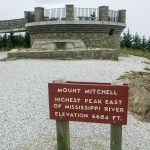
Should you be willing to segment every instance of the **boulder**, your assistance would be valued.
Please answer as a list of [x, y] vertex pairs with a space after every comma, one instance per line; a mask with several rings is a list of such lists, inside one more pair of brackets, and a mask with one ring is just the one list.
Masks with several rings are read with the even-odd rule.
[[124, 82], [127, 83], [128, 83], [129, 87], [129, 110], [133, 115], [135, 118], [141, 121], [148, 122], [150, 122], [150, 76], [148, 75], [144, 75], [144, 73], [138, 73], [138, 75], [137, 76], [133, 76], [128, 74]]

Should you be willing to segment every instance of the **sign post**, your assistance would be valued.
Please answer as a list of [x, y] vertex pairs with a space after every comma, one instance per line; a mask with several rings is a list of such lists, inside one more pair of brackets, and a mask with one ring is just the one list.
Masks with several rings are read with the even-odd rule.
[[[122, 148], [122, 125], [119, 125], [111, 124], [111, 128], [110, 143], [110, 150], [121, 150]], [[117, 85], [117, 83], [112, 83], [112, 85]], [[123, 84], [118, 83], [121, 85]]]
[[[57, 140], [57, 150], [70, 150], [70, 138], [69, 125], [69, 121], [57, 120], [56, 119], [56, 124]], [[65, 82], [62, 80], [56, 80], [58, 81], [54, 81], [54, 83], [58, 83], [60, 84]]]
[[69, 126], [69, 121], [64, 121], [56, 120], [56, 124], [57, 136], [57, 146], [58, 148], [56, 149], [61, 150], [70, 150], [70, 141]]
[[57, 126], [57, 137], [60, 149], [57, 150], [70, 150], [69, 129], [69, 121], [94, 122], [97, 123], [104, 123], [111, 124], [111, 150], [121, 150], [122, 136], [122, 125], [127, 125], [127, 119], [128, 97], [128, 85], [112, 85], [109, 83], [96, 83], [74, 82], [66, 82], [64, 83], [49, 83], [48, 88], [49, 86], [49, 99], [50, 115], [50, 119], [55, 119]]
[[122, 125], [115, 125], [111, 124], [111, 134], [110, 145], [111, 143], [110, 148], [112, 150], [121, 150], [122, 148]]

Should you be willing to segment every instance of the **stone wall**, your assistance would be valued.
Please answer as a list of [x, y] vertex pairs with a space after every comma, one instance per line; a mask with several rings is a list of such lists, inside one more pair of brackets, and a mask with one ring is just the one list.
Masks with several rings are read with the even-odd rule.
[[79, 39], [80, 40], [72, 39], [74, 40], [68, 39], [60, 39], [62, 40], [58, 39], [35, 39], [34, 44], [32, 46], [32, 50], [40, 51], [41, 50], [48, 50], [52, 51], [61, 50], [75, 50], [73, 51], [77, 50], [75, 51], [82, 50], [87, 50], [87, 49], [83, 41]]
[[112, 35], [107, 34], [109, 33], [42, 33], [40, 34], [30, 34], [31, 44], [32, 46], [36, 38], [37, 39], [49, 39], [47, 40], [52, 41], [54, 39], [62, 40], [66, 39], [75, 40], [81, 39], [83, 41], [87, 48], [104, 48], [119, 49], [120, 47], [120, 43], [119, 39], [120, 37], [120, 33], [115, 33]]
[[0, 21], [0, 30], [5, 30], [17, 28], [21, 28], [25, 27], [25, 19], [23, 18], [19, 19], [9, 20]]
[[118, 50], [112, 49], [108, 50], [104, 50], [104, 49], [102, 50], [90, 50], [74, 51], [75, 50], [69, 51], [58, 51], [60, 50], [52, 51], [20, 51], [12, 52], [14, 51], [8, 53], [8, 59], [15, 58], [37, 58], [35, 59], [40, 58], [57, 59], [69, 60], [78, 59], [103, 59], [114, 60], [118, 60]]

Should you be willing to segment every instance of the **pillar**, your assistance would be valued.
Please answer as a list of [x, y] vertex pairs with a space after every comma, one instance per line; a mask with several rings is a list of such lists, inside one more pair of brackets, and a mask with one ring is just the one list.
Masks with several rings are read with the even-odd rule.
[[44, 21], [44, 8], [40, 7], [36, 7], [35, 10], [35, 22]]
[[27, 23], [29, 22], [29, 11], [24, 11], [24, 16], [26, 24]]
[[108, 21], [108, 6], [100, 6], [99, 9], [99, 20], [102, 21]]
[[126, 21], [126, 10], [119, 10], [118, 13], [118, 22], [125, 23]]
[[28, 11], [24, 11], [24, 16], [26, 23], [35, 22], [35, 17], [34, 12]]
[[66, 20], [74, 20], [74, 5], [66, 5]]

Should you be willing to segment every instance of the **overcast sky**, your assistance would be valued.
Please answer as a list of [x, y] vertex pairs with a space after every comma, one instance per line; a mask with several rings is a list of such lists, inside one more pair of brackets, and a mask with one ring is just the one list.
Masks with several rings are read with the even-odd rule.
[[141, 36], [145, 35], [147, 38], [150, 37], [150, 0], [0, 0], [0, 20], [4, 20], [11, 19], [20, 18], [24, 17], [24, 11], [33, 11], [34, 7], [38, 7], [39, 6], [47, 8], [47, 9], [51, 8], [64, 7], [66, 3], [67, 4], [73, 4], [78, 7], [87, 8], [96, 8], [99, 6], [106, 5], [104, 6], [109, 6], [109, 8], [114, 10], [125, 9], [127, 10], [127, 29], [128, 27], [133, 35], [137, 32]]

